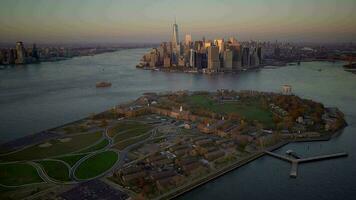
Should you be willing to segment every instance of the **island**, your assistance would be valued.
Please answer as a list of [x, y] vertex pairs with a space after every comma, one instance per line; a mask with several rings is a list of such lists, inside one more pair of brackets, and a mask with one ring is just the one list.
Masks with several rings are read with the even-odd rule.
[[328, 108], [320, 103], [293, 95], [288, 86], [283, 86], [283, 93], [253, 91], [236, 91], [223, 89], [215, 91], [184, 91], [153, 93], [146, 93], [134, 101], [121, 104], [101, 113], [91, 115], [83, 119], [2, 144], [0, 148], [0, 199], [19, 199], [30, 196], [35, 199], [90, 199], [96, 197], [115, 199], [171, 199], [256, 159], [282, 146], [292, 142], [329, 140], [347, 125], [342, 112], [337, 108]]
[[184, 40], [179, 40], [178, 24], [175, 22], [172, 26], [173, 31], [171, 41], [163, 42], [150, 50], [142, 56], [141, 60], [135, 67], [139, 69], [168, 72], [201, 73], [207, 74], [228, 73], [238, 73], [251, 70], [258, 70], [262, 68], [267, 68], [271, 69], [284, 66], [297, 66], [304, 62], [318, 61], [331, 62], [350, 62], [345, 67], [346, 71], [355, 72], [355, 52], [346, 45], [318, 44], [310, 44], [270, 41], [263, 42], [259, 41], [238, 41], [233, 35], [227, 39], [222, 37], [213, 39], [204, 38], [196, 40], [192, 40], [192, 34], [186, 34]]

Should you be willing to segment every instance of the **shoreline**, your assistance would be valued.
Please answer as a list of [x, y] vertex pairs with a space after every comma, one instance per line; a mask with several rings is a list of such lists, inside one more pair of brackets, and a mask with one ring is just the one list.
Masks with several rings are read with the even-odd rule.
[[[223, 74], [238, 74], [251, 71], [265, 69], [275, 69], [283, 67], [294, 66], [299, 66], [298, 61], [291, 61], [289, 62], [285, 61], [282, 65], [280, 64], [262, 64], [258, 66], [250, 67], [246, 68], [229, 70], [225, 71], [209, 72], [205, 72], [201, 70], [192, 69], [186, 68], [188, 69], [167, 69], [163, 67], [145, 67], [137, 65], [136, 66], [137, 69], [150, 71], [155, 72], [176, 73], [198, 74], [214, 75]], [[331, 61], [329, 60], [316, 59], [312, 60], [309, 60], [299, 61], [300, 63], [317, 62], [334, 62], [332, 63], [342, 62], [342, 60], [337, 60]]]
[[115, 50], [105, 51], [92, 54], [84, 55], [79, 55], [68, 57], [60, 57], [50, 58], [42, 60], [36, 62], [21, 64], [0, 64], [0, 69], [3, 70], [4, 70], [9, 67], [23, 66], [32, 65], [38, 65], [44, 63], [52, 63], [69, 60], [76, 58], [85, 57], [90, 57], [98, 55], [107, 53], [111, 53], [123, 50], [136, 49], [143, 48], [141, 47], [126, 47], [122, 48], [119, 48]]
[[[261, 151], [254, 153], [251, 155], [243, 159], [244, 160], [237, 161], [212, 174], [205, 178], [200, 179], [189, 185], [185, 186], [181, 189], [177, 191], [160, 196], [153, 199], [174, 199], [201, 186], [205, 185], [207, 183], [223, 176], [260, 158], [266, 155], [265, 151], [274, 151], [292, 143], [312, 142], [319, 141], [328, 141], [333, 137], [329, 136], [323, 136], [325, 137], [313, 138], [308, 138], [289, 140], [282, 141], [270, 147], [266, 148], [266, 150]], [[333, 135], [336, 133], [332, 134]]]

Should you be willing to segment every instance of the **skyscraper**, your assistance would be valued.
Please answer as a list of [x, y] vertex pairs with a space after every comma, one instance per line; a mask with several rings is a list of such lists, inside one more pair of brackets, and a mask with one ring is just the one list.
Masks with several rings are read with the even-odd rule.
[[248, 47], [243, 47], [242, 50], [242, 60], [241, 62], [243, 67], [248, 67], [250, 63], [250, 51]]
[[22, 42], [17, 42], [16, 45], [16, 58], [15, 63], [18, 64], [25, 64], [25, 50], [24, 46]]
[[220, 49], [216, 46], [211, 46], [207, 48], [208, 50], [208, 69], [211, 71], [219, 71], [220, 67], [219, 50]]
[[178, 26], [176, 23], [176, 21], [173, 25], [173, 29], [172, 44], [173, 52], [177, 54], [179, 54], [180, 51], [179, 46], [179, 41]]
[[190, 49], [190, 53], [189, 64], [190, 67], [196, 67], [196, 62], [195, 64], [196, 60], [196, 53], [194, 49]]
[[185, 45], [188, 46], [192, 43], [192, 36], [190, 34], [186, 34], [185, 37]]
[[219, 48], [219, 53], [221, 53], [225, 51], [225, 48], [224, 39], [218, 39], [214, 40], [215, 47], [216, 46], [220, 47]]
[[37, 44], [33, 44], [32, 53], [32, 57], [36, 60], [34, 61], [39, 61], [39, 56], [38, 51], [36, 45]]
[[231, 49], [226, 49], [228, 50], [224, 51], [223, 57], [224, 63], [223, 61], [224, 70], [232, 70], [233, 62], [233, 51], [229, 50]]

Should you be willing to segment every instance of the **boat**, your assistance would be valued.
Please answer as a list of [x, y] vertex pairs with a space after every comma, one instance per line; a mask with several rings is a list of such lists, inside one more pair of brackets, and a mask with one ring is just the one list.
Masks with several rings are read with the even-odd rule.
[[97, 82], [96, 85], [97, 88], [111, 87], [112, 85], [110, 82], [102, 81], [101, 82]]

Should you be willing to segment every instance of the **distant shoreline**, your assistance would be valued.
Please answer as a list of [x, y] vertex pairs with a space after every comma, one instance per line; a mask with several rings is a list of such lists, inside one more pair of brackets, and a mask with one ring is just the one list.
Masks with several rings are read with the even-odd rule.
[[61, 61], [68, 60], [79, 57], [89, 57], [102, 54], [115, 52], [130, 49], [134, 49], [143, 48], [145, 47], [122, 47], [124, 48], [119, 48], [115, 50], [110, 50], [96, 53], [87, 55], [78, 55], [70, 57], [57, 57], [41, 60], [36, 62], [21, 64], [1, 64], [0, 62], [0, 66], [4, 68], [0, 68], [0, 69], [4, 69], [7, 67], [21, 66], [34, 65], [44, 63], [48, 63], [57, 62]]

